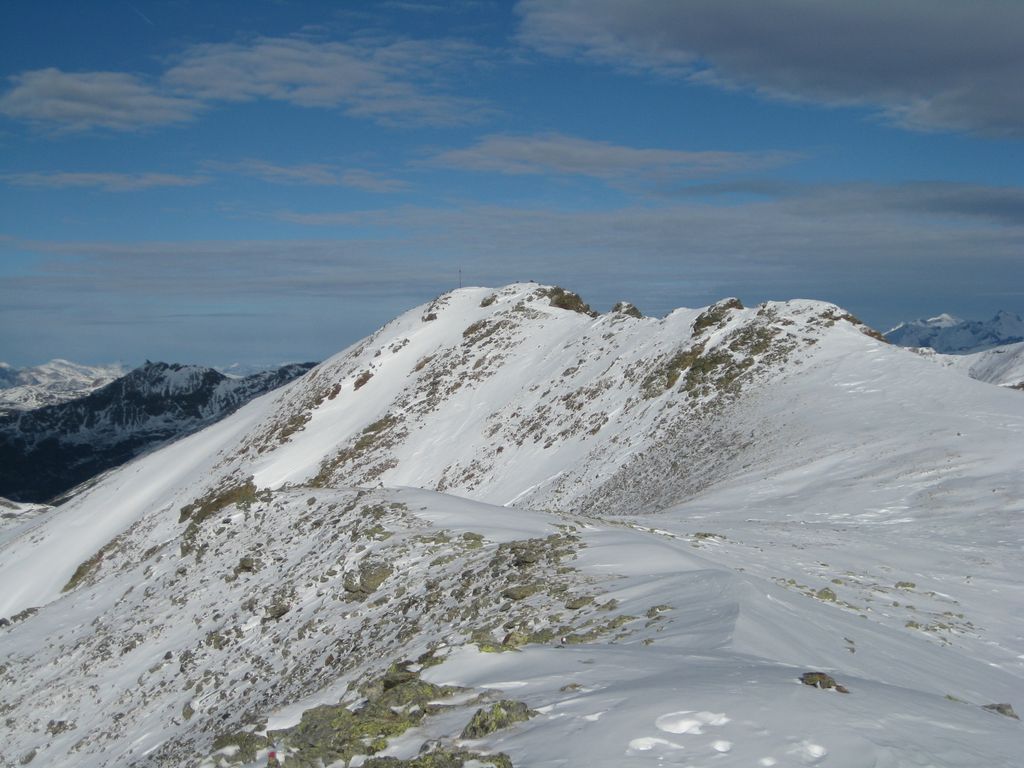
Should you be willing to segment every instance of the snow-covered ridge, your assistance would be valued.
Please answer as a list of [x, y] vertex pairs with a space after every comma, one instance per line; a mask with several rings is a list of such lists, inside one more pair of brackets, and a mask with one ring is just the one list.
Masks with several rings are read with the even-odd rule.
[[[795, 301], [746, 309], [733, 299], [705, 309], [679, 309], [662, 319], [636, 317], [620, 310], [597, 316], [552, 306], [551, 289], [520, 283], [500, 290], [466, 289], [448, 294], [429, 306], [406, 313], [360, 344], [321, 364], [231, 456], [231, 463], [263, 488], [298, 482], [403, 485], [432, 488], [494, 503], [630, 511], [637, 505], [661, 503], [697, 487], [742, 449], [709, 425], [716, 411], [746, 388], [757, 387], [783, 371], [789, 355], [811, 348], [825, 331], [838, 325], [872, 345], [845, 313], [828, 303]], [[667, 488], [662, 463], [665, 454], [678, 450], [692, 465], [680, 487]], [[661, 478], [644, 495], [639, 488], [648, 472]], [[633, 489], [620, 494], [623, 481]]]
[[120, 364], [88, 366], [59, 359], [55, 359], [42, 365], [23, 368], [15, 368], [5, 363], [0, 363], [0, 413], [15, 410], [29, 410], [43, 406], [57, 404], [84, 396], [124, 375], [127, 369]]
[[[7, 594], [12, 606], [53, 599], [74, 568], [156, 502], [181, 506], [249, 476], [257, 489], [293, 486], [407, 486], [427, 488], [492, 503], [618, 514], [661, 508], [724, 480], [751, 462], [777, 453], [777, 447], [750, 438], [750, 425], [740, 406], [792, 374], [830, 338], [830, 350], [848, 344], [855, 355], [884, 347], [851, 317], [830, 303], [798, 300], [745, 308], [733, 299], [702, 309], [678, 309], [660, 320], [617, 311], [594, 317], [581, 302], [565, 301], [565, 291], [527, 283], [497, 289], [467, 288], [446, 294], [427, 306], [411, 310], [276, 393], [259, 398], [217, 427], [180, 442], [180, 459], [134, 464], [69, 503], [69, 514], [91, 520], [92, 530], [73, 539], [78, 561], [42, 571], [43, 585], [23, 580], [21, 595]], [[121, 492], [112, 506], [105, 491], [136, 475], [130, 484], [144, 493], [145, 502]], [[164, 392], [163, 371], [137, 370], [143, 389]], [[117, 431], [137, 409], [120, 409], [99, 426]], [[181, 367], [169, 372], [179, 384], [195, 374]], [[113, 527], [97, 526], [97, 506]]]
[[964, 354], [980, 352], [995, 347], [1024, 341], [1024, 322], [1019, 315], [1001, 310], [989, 321], [967, 321], [945, 314], [925, 320], [917, 320], [899, 324], [884, 335], [889, 341], [900, 346], [911, 347], [927, 347], [944, 354]]
[[[499, 289], [463, 289], [410, 312], [283, 388], [251, 401], [231, 416], [109, 474], [65, 504], [0, 534], [0, 617], [0, 707], [10, 719], [9, 754], [53, 766], [261, 764], [271, 737], [299, 764], [329, 753], [357, 765], [369, 751], [409, 762], [422, 747], [506, 753], [514, 765], [663, 765], [1014, 766], [1020, 757], [1021, 724], [984, 705], [1020, 704], [1024, 680], [1018, 611], [1024, 577], [1017, 532], [1024, 509], [1024, 433], [1019, 394], [980, 383], [878, 340], [838, 307], [798, 300], [745, 308], [733, 299], [655, 319], [620, 311], [594, 317], [576, 298], [543, 286], [518, 284]], [[345, 724], [410, 674], [429, 685], [463, 687], [388, 715], [416, 713], [408, 730], [346, 742]], [[475, 740], [461, 735], [473, 711], [499, 699], [518, 698], [534, 711], [530, 719]], [[850, 693], [800, 684], [811, 670], [827, 673]], [[339, 704], [349, 708], [330, 728], [317, 719]]]

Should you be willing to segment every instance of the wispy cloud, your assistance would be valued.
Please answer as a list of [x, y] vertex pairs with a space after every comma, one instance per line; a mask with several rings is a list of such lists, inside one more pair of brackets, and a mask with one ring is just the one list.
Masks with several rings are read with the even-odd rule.
[[380, 5], [385, 8], [396, 10], [403, 12], [414, 12], [432, 14], [439, 14], [447, 12], [452, 8], [451, 4], [427, 2], [414, 2], [398, 0], [384, 0]]
[[[664, 297], [665, 304], [651, 306], [656, 310], [682, 304], [695, 307], [729, 293], [755, 300], [801, 296], [827, 299], [881, 314], [893, 312], [910, 301], [924, 300], [955, 306], [963, 303], [962, 286], [969, 283], [975, 293], [1005, 288], [1007, 270], [1016, 270], [1024, 243], [1024, 218], [1017, 209], [1008, 211], [999, 198], [1024, 198], [1024, 189], [941, 184], [811, 186], [776, 190], [766, 199], [721, 205], [690, 201], [584, 211], [496, 206], [444, 209], [407, 206], [395, 209], [306, 213], [294, 211], [273, 214], [278, 218], [323, 229], [343, 238], [345, 232], [381, 231], [380, 247], [389, 253], [402, 252], [412, 261], [420, 254], [444, 254], [446, 259], [463, 261], [484, 285], [526, 278], [567, 283], [614, 301], [616, 292]], [[864, 281], [864, 274], [885, 275], [885, 281]]]
[[156, 26], [154, 22], [131, 3], [125, 2], [125, 6], [126, 5], [138, 16], [150, 26], [154, 27]]
[[196, 98], [213, 101], [246, 101], [264, 98], [310, 108], [340, 108], [348, 114], [387, 123], [411, 122], [435, 125], [456, 125], [478, 121], [489, 110], [483, 102], [454, 95], [448, 88], [450, 76], [486, 55], [482, 47], [455, 40], [401, 40], [384, 42], [377, 39], [346, 42], [325, 42], [292, 37], [286, 38], [260, 38], [247, 43], [198, 44], [185, 51], [164, 75], [164, 84]]
[[0, 180], [13, 186], [55, 189], [80, 188], [96, 188], [112, 192], [128, 192], [163, 187], [190, 187], [207, 183], [210, 179], [205, 176], [187, 176], [159, 173], [142, 173], [134, 174], [99, 172], [25, 172], [27, 173], [0, 174]]
[[763, 170], [792, 162], [800, 156], [795, 153], [775, 152], [687, 151], [652, 148], [638, 148], [553, 133], [526, 136], [502, 135], [485, 136], [473, 146], [439, 153], [428, 161], [431, 165], [475, 171], [482, 171], [516, 175], [539, 174], [578, 175], [616, 182], [642, 179], [651, 182], [667, 182]]
[[350, 169], [341, 174], [341, 183], [345, 186], [370, 192], [381, 193], [399, 192], [409, 188], [410, 184], [402, 180], [388, 177], [378, 173], [362, 169]]
[[[1024, 214], [1001, 199], [1024, 200], [1024, 189], [924, 183], [893, 185], [815, 185], [767, 190], [767, 199], [719, 205], [693, 200], [585, 211], [495, 206], [443, 209], [412, 206], [361, 211], [313, 212], [290, 211], [273, 213], [274, 218], [324, 229], [344, 238], [344, 232], [380, 231], [379, 246], [388, 252], [404, 252], [411, 261], [421, 254], [437, 253], [469, 263], [485, 283], [525, 278], [586, 283], [590, 290], [604, 291], [623, 284], [622, 258], [629, 254], [629, 284], [644, 293], [661, 292], [660, 285], [672, 286], [673, 302], [713, 300], [715, 291], [740, 292], [743, 296], [788, 298], [799, 295], [857, 303], [866, 295], [880, 297], [874, 308], [890, 312], [907, 297], [942, 294], [952, 307], [964, 280], [984, 291], [1000, 288], [1008, 269], [1016, 269], [1024, 243]], [[886, 274], [886, 286], [864, 282], [864, 274]]]
[[942, 181], [923, 181], [888, 184], [853, 182], [830, 184], [809, 184], [778, 180], [744, 180], [691, 185], [678, 193], [679, 197], [710, 200], [726, 197], [770, 200], [813, 216], [844, 217], [884, 211], [900, 215], [930, 216], [948, 226], [964, 221], [981, 220], [1008, 227], [1024, 227], [1024, 187], [989, 185]]
[[328, 186], [339, 184], [338, 172], [332, 166], [320, 164], [281, 165], [258, 159], [246, 159], [235, 162], [209, 161], [203, 166], [214, 171], [233, 173], [254, 177], [271, 183]]
[[[832, 300], [883, 326], [909, 316], [949, 311], [971, 315], [974, 298], [1007, 292], [1007, 276], [1018, 273], [1024, 238], [1022, 210], [1000, 205], [1001, 198], [1024, 199], [1021, 188], [923, 184], [818, 186], [769, 190], [765, 199], [720, 205], [689, 199], [588, 211], [477, 205], [454, 208], [407, 206], [331, 213], [283, 212], [273, 217], [317, 227], [326, 236], [295, 240], [92, 242], [6, 240], [1, 252], [32, 256], [25, 266], [0, 280], [0, 342], [31, 357], [43, 333], [58, 350], [93, 320], [157, 322], [162, 315], [238, 311], [264, 313], [264, 319], [248, 318], [234, 330], [240, 349], [250, 344], [254, 356], [272, 340], [278, 356], [309, 342], [315, 325], [316, 350], [306, 345], [300, 355], [313, 357], [333, 352], [398, 312], [454, 286], [459, 265], [470, 283], [492, 285], [527, 279], [558, 283], [582, 292], [598, 308], [626, 298], [657, 314], [678, 306], [700, 306], [730, 294], [749, 302], [801, 296]], [[188, 323], [189, 343], [209, 337], [223, 355], [223, 328], [196, 318]], [[134, 340], [139, 355], [152, 354], [152, 333]], [[98, 353], [111, 349], [109, 337], [90, 337]]]
[[1024, 136], [1024, 93], [1019, 84], [1024, 67], [1024, 51], [1019, 30], [1024, 29], [1024, 4], [1002, 0], [902, 0], [898, 2], [853, 2], [842, 0], [521, 0], [516, 8], [521, 18], [520, 40], [550, 55], [576, 57], [633, 71], [649, 71], [724, 88], [752, 88], [765, 97], [874, 108], [892, 122], [911, 129], [964, 131], [1000, 135]]
[[69, 73], [53, 68], [23, 72], [11, 77], [12, 88], [0, 97], [0, 114], [13, 118], [41, 124], [58, 131], [78, 131], [99, 128], [127, 131], [191, 120], [203, 106], [196, 100], [185, 96], [168, 94], [143, 79], [127, 73], [105, 72]]
[[191, 120], [205, 108], [220, 103], [267, 99], [307, 108], [338, 109], [349, 115], [385, 124], [460, 125], [481, 121], [494, 113], [484, 101], [454, 94], [452, 82], [457, 74], [488, 55], [482, 47], [456, 40], [383, 40], [379, 38], [335, 42], [295, 37], [261, 38], [243, 43], [196, 44], [182, 51], [159, 77], [149, 79], [125, 72], [67, 72], [51, 68], [23, 72], [9, 78], [11, 86], [0, 98], [0, 114], [41, 125], [57, 132], [103, 129], [129, 131]]
[[234, 162], [209, 161], [203, 166], [212, 171], [234, 173], [254, 177], [270, 183], [297, 185], [328, 186], [343, 186], [378, 193], [398, 192], [407, 189], [410, 185], [405, 181], [364, 169], [348, 169], [333, 165], [316, 163], [292, 165], [283, 165], [257, 159], [246, 159]]

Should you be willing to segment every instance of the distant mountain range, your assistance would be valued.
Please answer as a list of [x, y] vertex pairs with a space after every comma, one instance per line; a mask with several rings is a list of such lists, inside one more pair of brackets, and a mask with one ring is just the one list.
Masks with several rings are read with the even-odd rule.
[[59, 359], [38, 366], [19, 368], [0, 362], [0, 413], [13, 410], [28, 410], [43, 406], [61, 403], [84, 396], [124, 375], [129, 370], [119, 363], [108, 365], [90, 366]]
[[[294, 364], [240, 378], [231, 378], [210, 367], [150, 362], [79, 397], [27, 410], [12, 410], [0, 415], [0, 495], [18, 501], [45, 502], [98, 474], [127, 461], [154, 446], [212, 424], [258, 396], [283, 385], [308, 371], [315, 363]], [[50, 371], [55, 388], [49, 393], [58, 401], [76, 388], [89, 389], [99, 376], [111, 374], [116, 368], [91, 368], [56, 360], [33, 371]]]
[[926, 347], [945, 354], [962, 354], [979, 352], [1008, 344], [1024, 342], [1024, 321], [1019, 315], [1001, 310], [989, 321], [962, 320], [947, 314], [927, 319], [922, 319], [901, 323], [886, 333], [885, 337], [893, 344], [906, 347]]

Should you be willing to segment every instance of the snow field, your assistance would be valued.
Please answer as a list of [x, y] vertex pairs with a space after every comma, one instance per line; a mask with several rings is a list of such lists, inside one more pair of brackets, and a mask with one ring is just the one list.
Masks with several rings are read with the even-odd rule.
[[[42, 610], [0, 631], [7, 706], [19, 725], [11, 746], [19, 756], [34, 747], [47, 765], [191, 764], [209, 753], [213, 736], [229, 728], [287, 727], [315, 704], [358, 700], [346, 686], [361, 673], [443, 644], [445, 662], [421, 671], [422, 680], [523, 700], [539, 715], [483, 740], [480, 747], [507, 752], [516, 765], [869, 766], [1018, 766], [1023, 743], [1020, 722], [981, 708], [1001, 701], [1020, 705], [1024, 664], [1019, 606], [1024, 595], [1020, 518], [1024, 508], [1024, 401], [1017, 392], [991, 387], [869, 338], [827, 305], [803, 300], [729, 312], [698, 339], [689, 329], [702, 312], [684, 309], [662, 320], [586, 316], [550, 308], [529, 284], [463, 290], [408, 313], [283, 391], [253, 402], [222, 423], [113, 472], [69, 504], [5, 530], [0, 568], [4, 616], [34, 605]], [[790, 350], [776, 359], [772, 346], [739, 373], [740, 390], [685, 392], [685, 375], [663, 393], [642, 394], [649, 371], [695, 343], [722, 351], [743, 331], [767, 323]], [[484, 579], [503, 543], [571, 534], [574, 555], [534, 577], [545, 588], [564, 577], [566, 590], [497, 601], [498, 587], [478, 586], [491, 601], [473, 613], [456, 593], [464, 572]], [[213, 489], [251, 477], [268, 498], [212, 514], [186, 554], [179, 508]], [[408, 759], [429, 738], [456, 741], [474, 705], [463, 701], [389, 743], [387, 754]], [[483, 652], [469, 632], [493, 623], [492, 645], [511, 616], [536, 628], [573, 624], [572, 633], [501, 652]], [[372, 557], [392, 566], [378, 605], [343, 585]], [[77, 566], [118, 536], [120, 545], [76, 591], [59, 593]], [[333, 456], [368, 443], [321, 487], [310, 486]], [[826, 671], [850, 693], [804, 686], [800, 675]], [[510, 321], [489, 336], [463, 335], [474, 323]], [[347, 481], [372, 487], [352, 510]], [[331, 667], [347, 654], [365, 661], [360, 669]], [[308, 414], [282, 441], [279, 425]], [[393, 601], [406, 600], [410, 625]], [[365, 432], [390, 414], [395, 423]], [[273, 618], [278, 599], [288, 612]]]

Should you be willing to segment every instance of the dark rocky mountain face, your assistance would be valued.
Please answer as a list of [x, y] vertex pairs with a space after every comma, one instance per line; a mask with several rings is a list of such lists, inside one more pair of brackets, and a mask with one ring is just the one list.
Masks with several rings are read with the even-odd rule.
[[236, 410], [250, 400], [283, 385], [306, 373], [315, 363], [292, 364], [239, 379], [230, 378], [208, 367], [148, 362], [124, 376], [80, 399], [23, 412], [13, 412], [0, 417], [0, 495], [18, 501], [45, 502], [102, 472], [125, 463], [149, 448], [203, 428]]

